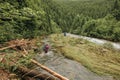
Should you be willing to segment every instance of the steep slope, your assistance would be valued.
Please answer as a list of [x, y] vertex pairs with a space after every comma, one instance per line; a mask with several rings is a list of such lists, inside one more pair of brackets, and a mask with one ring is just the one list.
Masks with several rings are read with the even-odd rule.
[[55, 32], [59, 32], [59, 30], [60, 30], [55, 22], [51, 19], [50, 20], [50, 16], [46, 10], [48, 5], [46, 3], [52, 4], [51, 3], [51, 1], [47, 0], [46, 1], [42, 0], [13, 0], [15, 1], [7, 0], [1, 0], [0, 3], [0, 33], [1, 33], [0, 36], [0, 43], [3, 42], [13, 39], [20, 38], [32, 38], [38, 36], [47, 34]]
[[115, 41], [119, 42], [120, 40], [120, 34], [119, 36], [120, 29], [119, 24], [120, 26], [120, 20], [119, 22], [120, 14], [120, 0], [91, 0], [85, 1], [87, 0], [79, 0], [75, 1], [63, 0], [64, 1], [59, 0], [59, 1], [53, 0], [61, 6], [61, 8], [57, 16], [55, 15], [56, 17], [55, 22], [61, 27], [63, 31], [76, 34], [80, 34], [81, 35], [94, 37], [99, 38], [106, 39], [111, 41]]
[[[107, 75], [114, 76], [112, 77], [116, 80], [120, 80], [120, 51], [118, 50], [113, 49], [111, 45], [112, 44], [105, 43], [107, 44], [101, 45], [97, 45], [94, 43], [92, 43], [88, 41], [78, 37], [77, 35], [77, 37], [73, 37], [73, 38], [68, 35], [69, 36], [64, 36], [60, 34], [55, 34], [57, 35], [51, 35], [51, 37], [50, 38], [54, 48], [56, 49], [56, 52], [61, 53], [66, 57], [72, 60], [74, 60], [82, 64], [82, 65], [90, 70], [95, 73], [102, 75]], [[84, 75], [84, 69], [82, 74], [81, 72], [81, 75], [85, 76], [87, 75], [86, 70], [85, 72], [86, 74]], [[95, 76], [96, 75], [93, 75], [93, 79]], [[110, 79], [106, 79], [104, 80], [108, 80]], [[88, 75], [87, 79], [89, 77]], [[78, 71], [79, 73], [79, 68]], [[91, 73], [90, 75], [92, 76]], [[81, 69], [80, 71], [82, 71]], [[89, 75], [89, 72], [88, 73]]]
[[[86, 68], [81, 64], [75, 61], [68, 59], [61, 55], [59, 54], [61, 53], [57, 53], [50, 51], [48, 51], [50, 52], [45, 55], [41, 57], [40, 55], [36, 55], [37, 62], [38, 60], [41, 64], [42, 61], [44, 65], [45, 65], [56, 72], [66, 77], [71, 80], [113, 80], [112, 76], [101, 76], [96, 74], [92, 72], [88, 69]], [[47, 73], [45, 71], [40, 69], [40, 73], [41, 72]]]

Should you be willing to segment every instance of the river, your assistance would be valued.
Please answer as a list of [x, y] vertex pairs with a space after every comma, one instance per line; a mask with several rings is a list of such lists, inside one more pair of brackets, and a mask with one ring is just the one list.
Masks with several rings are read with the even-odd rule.
[[102, 45], [106, 43], [110, 43], [115, 49], [119, 49], [120, 51], [120, 43], [117, 43], [105, 40], [101, 39], [93, 38], [84, 36], [76, 35], [68, 33], [67, 32], [67, 36], [78, 38], [80, 38], [85, 39], [89, 41], [97, 44]]

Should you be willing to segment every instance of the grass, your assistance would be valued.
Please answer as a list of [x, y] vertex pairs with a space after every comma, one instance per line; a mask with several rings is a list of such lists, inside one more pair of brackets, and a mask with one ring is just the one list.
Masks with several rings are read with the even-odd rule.
[[[31, 69], [31, 70], [35, 68], [36, 66], [35, 65], [31, 63], [30, 59], [33, 59], [34, 58], [36, 54], [40, 53], [41, 49], [42, 48], [40, 48], [42, 44], [41, 39], [43, 38], [39, 37], [38, 37], [30, 41], [32, 43], [26, 46], [21, 46], [24, 47], [28, 52], [30, 54], [25, 57], [23, 57], [22, 53], [24, 53], [23, 50], [20, 50], [16, 48], [14, 49], [8, 49], [1, 51], [0, 52], [2, 55], [0, 55], [0, 60], [3, 56], [2, 57], [3, 53], [5, 55], [4, 59], [0, 62], [0, 68], [5, 70], [9, 72], [9, 74], [13, 74], [13, 73], [18, 75], [19, 77], [19, 79], [16, 78], [15, 80], [19, 80], [20, 79], [21, 80], [22, 77], [20, 76], [22, 76], [21, 73], [20, 74], [18, 70], [17, 72], [17, 68], [21, 66], [22, 67]], [[6, 44], [1, 44], [6, 46], [8, 45]]]
[[53, 34], [55, 35], [51, 35], [50, 38], [51, 42], [53, 43], [55, 48], [62, 53], [65, 57], [75, 60], [79, 62], [86, 67], [92, 71], [98, 74], [103, 75], [107, 75], [109, 74], [120, 79], [120, 51], [114, 50], [113, 48], [106, 45], [101, 46], [82, 39], [80, 39], [69, 37], [68, 36], [64, 37], [63, 35], [59, 34]]

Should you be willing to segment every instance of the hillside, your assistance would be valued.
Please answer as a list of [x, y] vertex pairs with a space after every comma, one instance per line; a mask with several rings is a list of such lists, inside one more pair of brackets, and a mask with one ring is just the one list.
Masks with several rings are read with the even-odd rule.
[[[28, 1], [29, 0], [24, 0], [20, 1], [14, 0], [14, 2], [9, 0], [2, 0], [0, 4], [0, 28], [1, 28], [0, 31], [2, 33], [0, 36], [0, 41], [1, 43], [12, 39], [21, 38], [32, 38], [41, 35], [45, 34], [44, 35], [52, 33], [61, 32], [68, 32], [81, 35], [88, 36], [105, 39], [119, 42], [120, 40], [120, 29], [119, 24], [120, 26], [120, 21], [119, 23], [120, 18], [119, 14], [120, 6], [119, 4], [120, 2], [119, 0], [92, 0], [86, 1], [82, 0], [72, 1], [65, 1], [67, 0], [59, 1], [55, 0], [53, 1], [45, 0], [47, 1], [41, 0], [35, 0], [37, 1], [32, 0]], [[7, 30], [7, 34], [6, 32]]]
[[[95, 80], [98, 78], [102, 80], [110, 78], [110, 80], [120, 80], [120, 51], [113, 48], [111, 44], [107, 43], [103, 45], [97, 45], [83, 39], [73, 38], [66, 36], [65, 37], [65, 33], [90, 37], [106, 40], [113, 42], [120, 43], [120, 0], [0, 0], [0, 72], [6, 75], [2, 78], [6, 79], [10, 77], [7, 75], [11, 75], [12, 72], [15, 76], [14, 77], [24, 80], [35, 80], [39, 78], [43, 80], [47, 78], [47, 79], [51, 80], [55, 79], [56, 73], [48, 68], [46, 69], [49, 73], [42, 72], [40, 68], [36, 68], [39, 66], [33, 65], [32, 60], [35, 64], [36, 62], [33, 61], [38, 59], [37, 65], [42, 66], [42, 69], [46, 68], [43, 63], [47, 63], [50, 68], [54, 70], [60, 72], [61, 75], [58, 74], [57, 73], [57, 78], [62, 75], [65, 76], [69, 79], [76, 80], [82, 79], [84, 77], [89, 80]], [[44, 47], [45, 43], [49, 45], [51, 54], [44, 54]], [[79, 72], [81, 67], [83, 72]], [[84, 71], [86, 76], [78, 76], [80, 75], [84, 75]], [[75, 65], [70, 64], [71, 61]], [[60, 62], [61, 66], [57, 66]], [[66, 65], [68, 67], [61, 68]], [[69, 72], [69, 70], [73, 70], [73, 72]], [[48, 74], [52, 72], [52, 76]], [[50, 60], [53, 64], [48, 61]], [[92, 76], [87, 76], [89, 74]], [[64, 33], [64, 36], [61, 34]], [[37, 59], [34, 57], [37, 56]], [[74, 71], [76, 72], [74, 75]], [[30, 74], [26, 74], [30, 72]], [[67, 71], [64, 73], [62, 72]]]
[[[120, 73], [119, 74], [120, 70], [120, 51], [118, 50], [113, 49], [111, 45], [112, 44], [106, 43], [103, 45], [97, 45], [81, 38], [77, 38], [76, 36], [76, 38], [68, 36], [64, 37], [63, 35], [59, 34], [53, 34], [55, 35], [50, 35], [50, 39], [53, 44], [53, 47], [58, 50], [55, 50], [59, 53], [62, 53], [65, 57], [69, 59], [74, 60], [80, 63], [86, 67], [93, 72], [99, 74], [99, 76], [102, 75], [106, 76], [111, 75], [112, 75], [115, 80], [120, 80], [120, 75], [119, 77]], [[96, 79], [92, 78], [93, 79], [89, 78], [87, 79], [90, 80], [99, 80], [99, 78]], [[83, 74], [86, 72], [83, 72], [84, 73], [80, 75], [83, 75], [83, 77], [87, 75], [88, 74]], [[78, 70], [78, 72], [82, 72], [83, 70]], [[112, 80], [110, 79], [112, 78], [108, 79], [108, 80]], [[90, 74], [91, 75], [90, 73], [88, 76], [88, 78]], [[81, 77], [80, 80], [82, 80]], [[106, 78], [105, 80], [107, 80]]]
[[58, 19], [57, 17], [57, 22], [61, 27], [64, 31], [72, 33], [77, 34], [88, 36], [99, 38], [101, 38], [113, 41], [118, 41], [119, 43], [120, 38], [118, 38], [120, 30], [119, 24], [120, 16], [120, 1], [118, 0], [92, 0], [86, 1], [82, 0], [74, 1], [68, 1], [65, 0], [61, 1], [56, 1], [60, 6], [61, 4], [62, 9], [62, 13], [60, 12], [59, 14], [60, 18]]
[[48, 11], [44, 11], [47, 9], [47, 3], [52, 4], [48, 2], [50, 1], [48, 0], [44, 1], [40, 0], [35, 0], [37, 1], [31, 0], [23, 0], [21, 1], [17, 0], [19, 1], [15, 0], [13, 1], [7, 0], [2, 0], [0, 3], [0, 33], [1, 33], [0, 36], [0, 43], [11, 40], [11, 39], [24, 38], [31, 38], [45, 34], [47, 34], [52, 33], [57, 31], [59, 32], [60, 30], [55, 22], [51, 19], [50, 18], [50, 17], [47, 12]]

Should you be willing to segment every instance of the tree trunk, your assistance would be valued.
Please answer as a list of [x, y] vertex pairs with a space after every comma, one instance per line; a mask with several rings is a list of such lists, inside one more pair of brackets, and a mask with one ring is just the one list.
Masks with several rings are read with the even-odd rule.
[[[61, 80], [69, 80], [69, 79], [59, 74], [45, 66], [41, 64], [35, 60], [34, 59], [30, 59], [31, 61], [31, 62], [40, 67], [48, 72]], [[24, 52], [24, 54], [22, 54], [25, 58], [28, 53], [24, 48], [23, 48]]]

